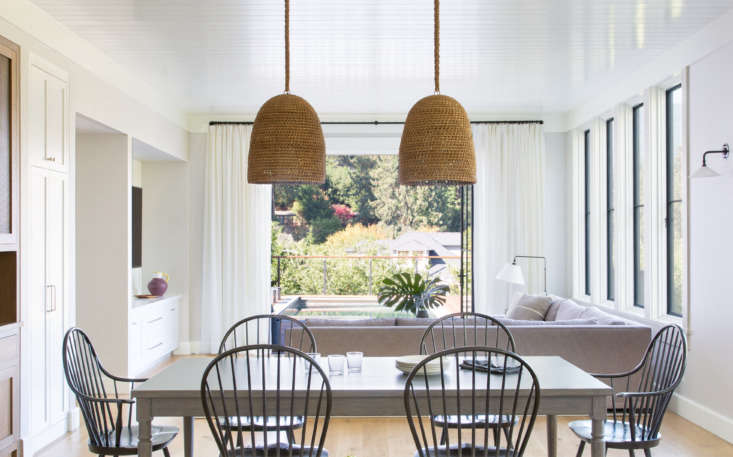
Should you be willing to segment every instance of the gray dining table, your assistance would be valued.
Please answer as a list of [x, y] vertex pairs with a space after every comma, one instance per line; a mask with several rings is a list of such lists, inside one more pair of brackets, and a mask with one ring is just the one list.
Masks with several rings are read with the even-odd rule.
[[[603, 435], [603, 424], [606, 418], [607, 400], [612, 393], [610, 387], [564, 359], [556, 356], [529, 356], [524, 358], [534, 371], [538, 379], [540, 387], [539, 414], [547, 416], [547, 444], [549, 457], [557, 457], [557, 415], [588, 416], [592, 421], [591, 457], [604, 457], [605, 445]], [[151, 457], [151, 421], [156, 417], [183, 417], [184, 457], [193, 457], [193, 417], [204, 415], [200, 392], [202, 374], [212, 358], [197, 357], [178, 360], [147, 381], [137, 386], [133, 394], [137, 404], [137, 419], [139, 427], [139, 439], [138, 456]], [[329, 377], [333, 397], [332, 416], [392, 417], [405, 415], [403, 398], [406, 376], [397, 370], [394, 357], [364, 357], [362, 373]], [[529, 389], [520, 389], [520, 393], [529, 393]]]

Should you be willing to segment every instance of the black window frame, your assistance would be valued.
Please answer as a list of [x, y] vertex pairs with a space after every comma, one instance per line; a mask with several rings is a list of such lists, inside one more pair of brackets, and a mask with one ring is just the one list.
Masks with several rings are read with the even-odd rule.
[[608, 301], [615, 301], [615, 268], [613, 255], [614, 243], [614, 238], [615, 206], [613, 197], [615, 184], [614, 175], [614, 141], [613, 137], [614, 129], [614, 118], [610, 118], [606, 120], [606, 281], [606, 297]]
[[671, 310], [672, 304], [671, 299], [672, 295], [674, 271], [674, 221], [670, 220], [673, 214], [672, 207], [676, 204], [682, 205], [682, 199], [674, 199], [670, 198], [674, 195], [674, 174], [673, 157], [674, 153], [673, 148], [674, 139], [672, 129], [672, 125], [674, 121], [673, 108], [671, 101], [674, 91], [682, 89], [682, 85], [679, 84], [666, 90], [665, 95], [666, 106], [665, 111], [666, 142], [665, 149], [665, 174], [666, 178], [665, 201], [665, 212], [666, 250], [665, 254], [666, 258], [666, 313], [671, 316], [682, 317], [682, 313], [676, 313]]
[[641, 272], [640, 244], [642, 234], [640, 232], [641, 227], [637, 210], [643, 211], [645, 206], [639, 187], [639, 173], [642, 167], [640, 153], [639, 149], [642, 147], [639, 129], [643, 130], [642, 118], [637, 126], [637, 114], [645, 105], [641, 103], [632, 107], [632, 159], [633, 165], [632, 169], [633, 183], [632, 201], [633, 219], [633, 301], [634, 307], [640, 308], [644, 309], [643, 296], [641, 304], [636, 301], [639, 294], [639, 289], [638, 272]]
[[591, 240], [590, 221], [591, 212], [590, 201], [590, 193], [591, 185], [590, 181], [591, 175], [591, 170], [590, 166], [591, 162], [590, 139], [590, 129], [584, 131], [584, 289], [585, 295], [590, 296], [592, 291], [591, 286], [590, 244]]

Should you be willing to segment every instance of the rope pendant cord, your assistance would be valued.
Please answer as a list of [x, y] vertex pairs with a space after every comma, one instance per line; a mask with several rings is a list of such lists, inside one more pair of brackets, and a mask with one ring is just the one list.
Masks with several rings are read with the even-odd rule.
[[439, 0], [434, 0], [434, 76], [435, 92], [436, 94], [440, 93], [440, 84], [439, 80], [440, 72], [440, 58], [439, 53], [440, 39], [439, 4]]
[[289, 4], [289, 0], [284, 0], [285, 6], [285, 29], [284, 33], [285, 49], [285, 93], [289, 93], [290, 74], [290, 51], [289, 28], [289, 17], [290, 11]]

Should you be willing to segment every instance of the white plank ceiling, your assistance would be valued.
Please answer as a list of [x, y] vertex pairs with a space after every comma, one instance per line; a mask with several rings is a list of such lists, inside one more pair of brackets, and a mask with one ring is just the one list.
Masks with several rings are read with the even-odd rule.
[[[571, 109], [618, 77], [638, 67], [693, 34], [733, 6], [733, 0], [443, 0], [441, 7], [441, 92], [456, 97], [471, 112], [553, 112]], [[149, 78], [154, 85], [174, 90], [189, 112], [254, 113], [267, 98], [283, 91], [283, 1], [268, 0], [32, 0], [40, 7], [123, 65]], [[432, 93], [432, 1], [426, 0], [291, 0], [291, 91], [308, 99], [320, 113], [405, 113], [418, 98]]]

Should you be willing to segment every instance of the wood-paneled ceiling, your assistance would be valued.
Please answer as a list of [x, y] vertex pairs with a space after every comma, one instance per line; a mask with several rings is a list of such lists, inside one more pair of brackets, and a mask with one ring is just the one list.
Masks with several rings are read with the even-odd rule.
[[[441, 7], [441, 92], [458, 98], [470, 112], [552, 112], [569, 110], [621, 77], [692, 35], [733, 6], [733, 0], [443, 0]], [[38, 6], [123, 65], [150, 79], [154, 86], [170, 88], [189, 112], [254, 113], [265, 99], [283, 90], [283, 1], [266, 0], [33, 0]], [[432, 92], [432, 1], [426, 0], [291, 0], [291, 91], [308, 99], [320, 113], [404, 113], [419, 98]]]

